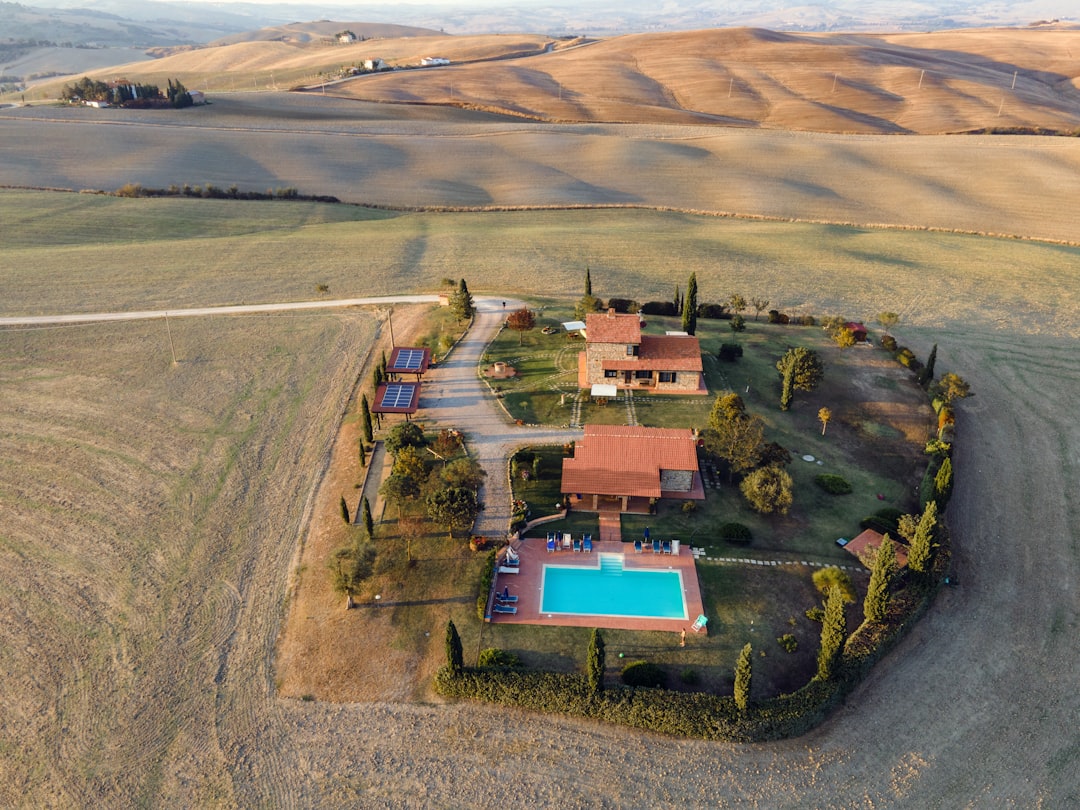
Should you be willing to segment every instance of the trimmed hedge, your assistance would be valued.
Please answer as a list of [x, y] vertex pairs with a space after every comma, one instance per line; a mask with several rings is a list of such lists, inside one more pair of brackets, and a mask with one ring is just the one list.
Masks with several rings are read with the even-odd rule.
[[629, 313], [636, 313], [640, 308], [638, 302], [632, 299], [620, 298], [609, 298], [607, 303], [609, 308], [614, 309], [616, 313], [628, 314]]
[[850, 483], [840, 475], [832, 474], [820, 474], [815, 477], [814, 481], [820, 488], [829, 493], [835, 495], [848, 494], [852, 492], [852, 487]]
[[735, 362], [744, 355], [743, 345], [736, 343], [722, 343], [717, 353], [718, 359], [727, 362]]
[[477, 611], [478, 617], [482, 622], [485, 618], [487, 605], [495, 575], [495, 569], [497, 550], [492, 550], [487, 556], [487, 563], [481, 577], [479, 593], [477, 599]]
[[676, 309], [673, 302], [669, 301], [651, 301], [641, 305], [641, 312], [646, 315], [667, 316], [673, 317], [680, 314]]
[[624, 683], [629, 686], [646, 687], [662, 687], [666, 684], [667, 678], [666, 673], [657, 665], [647, 661], [635, 661], [624, 666], [621, 672], [621, 677]]
[[734, 522], [728, 522], [720, 525], [717, 531], [717, 536], [723, 540], [734, 543], [747, 543], [751, 542], [753, 538], [751, 530], [746, 526], [740, 523]]

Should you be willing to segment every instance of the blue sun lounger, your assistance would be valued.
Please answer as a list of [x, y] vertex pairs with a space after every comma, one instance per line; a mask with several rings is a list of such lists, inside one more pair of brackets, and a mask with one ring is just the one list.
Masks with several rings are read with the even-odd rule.
[[514, 604], [519, 601], [519, 597], [516, 595], [506, 595], [505, 594], [496, 596], [497, 603], [504, 604]]
[[705, 615], [701, 614], [695, 621], [691, 628], [694, 632], [698, 632], [705, 629], [708, 621]]
[[592, 539], [591, 535], [586, 534], [583, 539], [583, 548], [584, 552], [591, 553], [593, 549], [592, 548]]
[[548, 553], [552, 553], [556, 551], [556, 546], [555, 535], [552, 533], [548, 533], [547, 538], [547, 549]]
[[574, 538], [573, 541], [573, 552], [581, 552], [582, 548], [580, 539]]
[[670, 540], [664, 540], [662, 543], [662, 549], [664, 554], [672, 554], [672, 546]]
[[661, 553], [661, 541], [658, 539], [652, 539], [652, 552], [656, 554]]
[[635, 553], [642, 553], [642, 540], [634, 540], [634, 549]]
[[501, 614], [516, 614], [517, 608], [515, 607], [496, 604], [493, 607], [493, 612]]

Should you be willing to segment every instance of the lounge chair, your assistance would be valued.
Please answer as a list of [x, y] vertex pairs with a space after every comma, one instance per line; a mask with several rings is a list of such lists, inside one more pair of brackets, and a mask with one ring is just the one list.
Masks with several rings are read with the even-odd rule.
[[592, 548], [592, 539], [591, 535], [585, 535], [583, 539], [583, 548], [584, 552], [591, 553], [593, 549]]
[[499, 595], [495, 597], [498, 604], [515, 604], [519, 601], [519, 597], [516, 595]]
[[702, 614], [698, 616], [691, 628], [694, 632], [698, 632], [705, 629], [708, 621], [706, 616]]
[[573, 552], [581, 552], [582, 548], [580, 539], [575, 538], [573, 541]]
[[509, 566], [503, 565], [498, 567], [498, 573], [505, 574], [519, 574], [520, 570], [519, 566]]
[[635, 553], [642, 553], [642, 540], [634, 540], [634, 549]]
[[661, 553], [661, 541], [658, 539], [652, 539], [652, 552], [656, 554]]
[[515, 566], [519, 564], [519, 555], [512, 547], [508, 547], [505, 558], [505, 562], [510, 565], [514, 565]]
[[517, 613], [517, 608], [515, 607], [496, 604], [493, 607], [493, 612], [501, 614], [508, 614], [512, 615]]
[[549, 532], [547, 539], [547, 550], [549, 554], [555, 552], [556, 548], [555, 536]]
[[570, 550], [572, 546], [571, 537], [571, 533], [563, 533], [562, 538], [562, 548], [565, 550]]
[[671, 545], [671, 540], [663, 540], [662, 543], [662, 549], [664, 554], [671, 554], [672, 550]]

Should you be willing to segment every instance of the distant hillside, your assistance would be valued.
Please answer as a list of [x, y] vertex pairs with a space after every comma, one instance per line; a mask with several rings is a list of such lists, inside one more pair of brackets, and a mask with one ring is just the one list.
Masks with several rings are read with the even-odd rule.
[[442, 32], [431, 29], [391, 24], [320, 20], [309, 22], [300, 22], [268, 27], [227, 36], [208, 43], [212, 46], [221, 46], [245, 42], [268, 41], [277, 41], [300, 44], [319, 41], [335, 37], [339, 32], [350, 31], [360, 40], [401, 38], [435, 36], [445, 36]]

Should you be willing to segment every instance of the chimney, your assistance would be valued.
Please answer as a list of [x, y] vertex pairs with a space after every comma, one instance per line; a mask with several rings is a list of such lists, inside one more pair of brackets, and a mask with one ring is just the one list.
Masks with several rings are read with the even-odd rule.
[[609, 307], [608, 310], [608, 316], [610, 317], [614, 317], [615, 313], [615, 308], [613, 307]]

